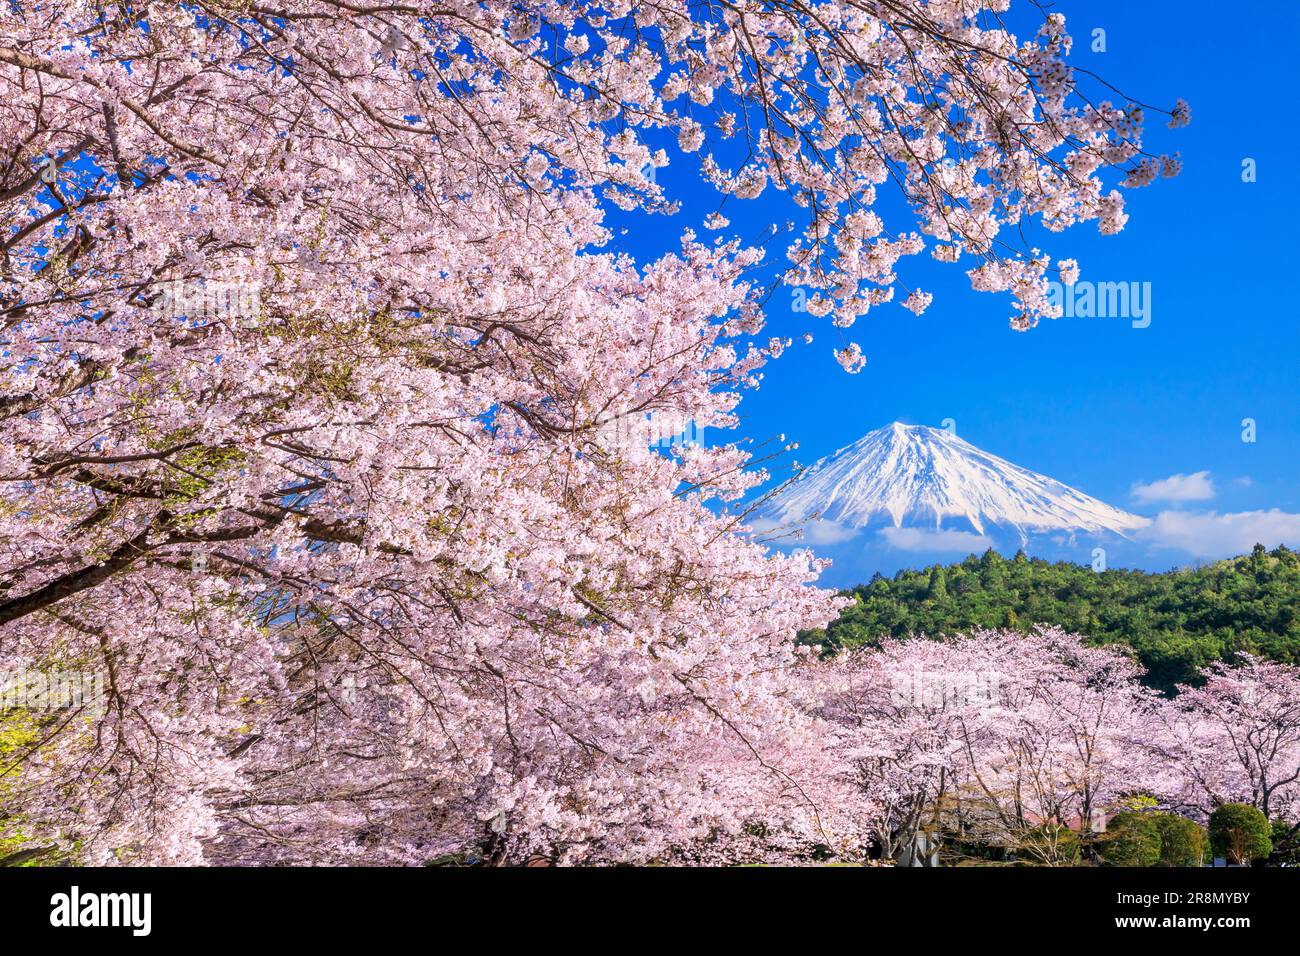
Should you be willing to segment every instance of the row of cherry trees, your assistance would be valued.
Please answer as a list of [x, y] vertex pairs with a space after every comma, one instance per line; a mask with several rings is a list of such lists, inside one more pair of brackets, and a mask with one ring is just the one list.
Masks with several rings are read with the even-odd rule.
[[[715, 431], [736, 425], [736, 405], [787, 339], [758, 340], [771, 281], [811, 289], [810, 312], [841, 329], [897, 296], [918, 312], [930, 301], [895, 272], [907, 255], [966, 263], [974, 289], [1008, 293], [1017, 328], [1050, 314], [1046, 282], [1078, 271], [1021, 242], [1026, 225], [1123, 227], [1124, 193], [1178, 167], [1142, 147], [1143, 107], [1076, 84], [1063, 16], [1044, 13], [1020, 40], [1004, 21], [1008, 0], [710, 2], [211, 0], [184, 3], [13, 0], [0, 5], [0, 649], [6, 667], [102, 673], [105, 707], [45, 714], [0, 750], [5, 832], [97, 863], [418, 862], [471, 847], [488, 860], [641, 860], [715, 847], [714, 834], [857, 847], [859, 799], [819, 737], [827, 721], [791, 690], [793, 636], [837, 611], [809, 554], [774, 555], [748, 538], [734, 504], [762, 480], [765, 454], [737, 441], [659, 453], [617, 437], [620, 416], [654, 413]], [[650, 263], [617, 252], [605, 210], [674, 211], [657, 170], [694, 152], [721, 205], [780, 193], [803, 221], [756, 244], [683, 232], [679, 248]], [[861, 348], [841, 338], [840, 362], [860, 369]], [[902, 198], [888, 219], [874, 207], [887, 190]]]
[[1007, 852], [1042, 864], [1075, 861], [1081, 845], [1101, 838], [1108, 817], [1141, 797], [1203, 823], [1216, 806], [1234, 801], [1255, 805], [1270, 818], [1300, 825], [1300, 668], [1245, 657], [1235, 668], [1218, 665], [1203, 673], [1204, 683], [1167, 699], [1140, 684], [1141, 668], [1119, 649], [1088, 647], [1079, 638], [1054, 628], [1040, 628], [1032, 635], [995, 631], [978, 632], [954, 641], [888, 640], [877, 650], [852, 653], [805, 670], [815, 711], [835, 726], [836, 763], [858, 792], [870, 837], [889, 859], [911, 846], [920, 832], [947, 834], [966, 843]]

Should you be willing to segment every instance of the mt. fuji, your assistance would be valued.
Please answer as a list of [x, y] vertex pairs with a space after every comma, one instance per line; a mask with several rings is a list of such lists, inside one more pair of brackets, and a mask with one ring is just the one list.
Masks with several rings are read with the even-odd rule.
[[[1148, 524], [1148, 519], [1120, 510], [1053, 479], [1011, 463], [972, 445], [947, 430], [896, 422], [879, 429], [816, 463], [758, 512], [758, 522], [765, 527], [832, 526], [840, 531], [837, 541], [853, 535], [851, 529], [882, 527], [884, 539], [895, 546], [910, 540], [955, 544], [947, 550], [997, 543], [1001, 538], [1018, 538], [1022, 546], [1034, 535], [1071, 536], [1078, 533], [1090, 536], [1124, 538]], [[910, 539], [889, 529], [922, 529]]]

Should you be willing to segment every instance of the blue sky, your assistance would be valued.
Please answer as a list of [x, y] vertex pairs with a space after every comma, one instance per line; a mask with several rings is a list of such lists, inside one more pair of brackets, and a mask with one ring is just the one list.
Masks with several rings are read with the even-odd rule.
[[[904, 281], [935, 293], [935, 303], [919, 318], [892, 304], [874, 311], [844, 334], [821, 319], [791, 311], [789, 289], [780, 289], [769, 304], [767, 334], [791, 335], [796, 344], [767, 369], [763, 387], [743, 400], [741, 432], [760, 440], [781, 433], [800, 442], [799, 461], [810, 462], [891, 421], [936, 425], [951, 417], [961, 437], [1009, 460], [1059, 479], [1112, 504], [1149, 516], [1168, 509], [1224, 513], [1274, 509], [1300, 514], [1300, 315], [1300, 274], [1293, 231], [1300, 208], [1295, 182], [1300, 143], [1285, 106], [1300, 53], [1300, 5], [1277, 5], [1265, 16], [1223, 18], [1223, 6], [1203, 0], [1171, 4], [1065, 0], [1057, 5], [1076, 40], [1072, 62], [1146, 102], [1169, 107], [1181, 96], [1192, 105], [1193, 123], [1171, 131], [1158, 115], [1149, 115], [1145, 146], [1155, 153], [1180, 151], [1184, 166], [1180, 177], [1126, 192], [1130, 221], [1119, 236], [1101, 237], [1093, 224], [1033, 240], [1057, 258], [1078, 258], [1083, 280], [1150, 283], [1151, 323], [1144, 329], [1118, 318], [1062, 318], [1021, 334], [1008, 328], [1009, 299], [970, 290], [964, 269], [916, 257], [899, 264]], [[692, 181], [690, 162], [677, 157], [658, 179], [685, 208], [673, 218], [635, 221], [621, 242], [641, 257], [675, 247], [679, 233], [716, 207], [716, 196]], [[760, 223], [788, 216], [770, 189], [759, 203], [728, 205], [726, 213], [742, 236]], [[843, 335], [859, 342], [869, 361], [859, 375], [844, 374], [831, 355]], [[1133, 485], [1208, 471], [1198, 482], [1159, 486], [1144, 499], [1132, 496]], [[1090, 51], [1092, 29], [1105, 29], [1106, 52]], [[1179, 489], [1202, 497], [1175, 502], [1154, 497], [1162, 488], [1177, 499]], [[1244, 418], [1256, 420], [1256, 442], [1241, 441]], [[1255, 161], [1257, 182], [1243, 182], [1243, 160]], [[806, 330], [815, 336], [810, 346], [798, 338]]]

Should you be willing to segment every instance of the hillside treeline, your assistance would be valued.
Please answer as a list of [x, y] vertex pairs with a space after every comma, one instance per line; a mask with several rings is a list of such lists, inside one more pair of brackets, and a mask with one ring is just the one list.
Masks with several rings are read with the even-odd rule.
[[1286, 663], [1300, 663], [1300, 557], [1284, 545], [1270, 551], [1257, 544], [1252, 553], [1209, 565], [1157, 573], [1128, 570], [1094, 571], [1089, 567], [1066, 562], [1052, 563], [1018, 553], [1010, 560], [991, 550], [954, 564], [900, 572], [890, 579], [878, 574], [870, 582], [846, 592], [855, 600], [826, 630], [805, 632], [803, 639], [833, 649], [876, 643], [881, 637], [922, 633], [933, 636], [955, 634], [982, 627], [1028, 630], [1035, 624], [1051, 624], [1084, 635], [1097, 644], [1125, 644], [1132, 648], [1147, 670], [1149, 684], [1166, 690], [1193, 678], [1200, 667], [1245, 651]]

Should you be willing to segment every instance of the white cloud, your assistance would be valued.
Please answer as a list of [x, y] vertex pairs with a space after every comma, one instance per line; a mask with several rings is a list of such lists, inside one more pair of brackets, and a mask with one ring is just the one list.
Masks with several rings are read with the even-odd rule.
[[789, 522], [777, 522], [767, 519], [758, 519], [750, 522], [749, 527], [753, 533], [775, 543], [786, 545], [831, 545], [850, 540], [859, 534], [860, 529], [838, 524], [834, 522], [815, 519], [795, 523]]
[[946, 551], [967, 553], [990, 547], [992, 542], [985, 536], [969, 532], [938, 529], [934, 530], [906, 527], [886, 527], [880, 531], [880, 536], [892, 547], [909, 551]]
[[1201, 471], [1188, 475], [1178, 474], [1146, 484], [1139, 482], [1134, 484], [1131, 489], [1132, 498], [1140, 503], [1165, 502], [1201, 501], [1213, 498], [1215, 494], [1215, 488], [1208, 471]]
[[857, 536], [860, 529], [838, 524], [830, 521], [818, 520], [810, 520], [800, 525], [804, 532], [803, 539], [806, 543], [814, 545], [830, 545], [849, 540]]
[[1153, 521], [1151, 525], [1138, 533], [1137, 538], [1155, 547], [1185, 551], [1197, 557], [1212, 558], [1226, 557], [1249, 551], [1257, 542], [1271, 548], [1281, 544], [1300, 547], [1300, 515], [1273, 509], [1268, 511], [1255, 511], [1234, 513], [1163, 511]]

